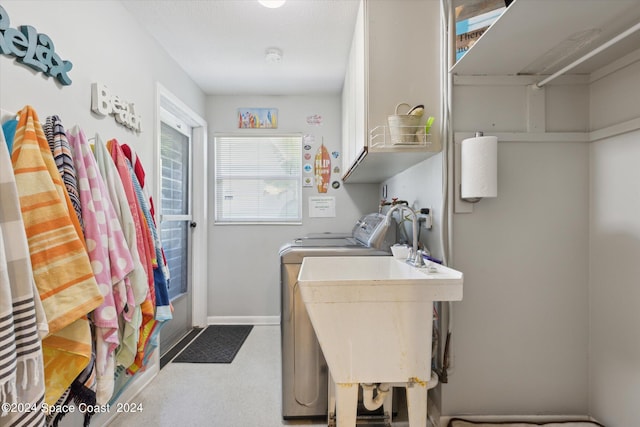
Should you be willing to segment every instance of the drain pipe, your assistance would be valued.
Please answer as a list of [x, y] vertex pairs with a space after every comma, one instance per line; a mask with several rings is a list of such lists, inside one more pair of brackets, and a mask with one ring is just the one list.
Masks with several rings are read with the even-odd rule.
[[[381, 407], [383, 403], [385, 398], [389, 392], [390, 388], [389, 384], [382, 383], [377, 385], [370, 383], [363, 383], [361, 384], [363, 391], [363, 403], [366, 409], [370, 411], [376, 410]], [[375, 398], [373, 396], [374, 388], [377, 392]]]
[[436, 387], [437, 386], [439, 382], [439, 378], [436, 372], [432, 371], [430, 380], [427, 385], [427, 390], [429, 390]]
[[[363, 390], [362, 401], [366, 409], [370, 411], [376, 410], [382, 406], [387, 395], [389, 394], [391, 387], [389, 383], [382, 383], [378, 384], [368, 383], [360, 383]], [[430, 379], [426, 385], [427, 390], [434, 388], [439, 384], [439, 377], [435, 371], [432, 371]], [[376, 397], [373, 396], [374, 390], [376, 391]], [[407, 383], [410, 387], [413, 384]]]

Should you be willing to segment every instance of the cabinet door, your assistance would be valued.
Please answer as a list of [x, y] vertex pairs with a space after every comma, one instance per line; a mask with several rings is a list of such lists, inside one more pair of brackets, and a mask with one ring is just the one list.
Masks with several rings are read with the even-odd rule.
[[365, 46], [364, 2], [360, 1], [349, 58], [342, 94], [343, 140], [343, 172], [347, 172], [353, 163], [358, 159], [365, 148], [367, 139], [366, 110]]
[[352, 82], [353, 78], [353, 55], [350, 55], [343, 85], [342, 98], [342, 170], [346, 173], [350, 167], [353, 161], [353, 143], [355, 136], [355, 120], [354, 87]]

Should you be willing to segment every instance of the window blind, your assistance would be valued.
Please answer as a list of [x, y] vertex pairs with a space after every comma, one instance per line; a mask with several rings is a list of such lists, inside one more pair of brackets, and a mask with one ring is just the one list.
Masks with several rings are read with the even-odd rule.
[[302, 169], [301, 161], [302, 139], [301, 135], [274, 135], [266, 136], [244, 135], [215, 135], [216, 162], [215, 175], [215, 221], [222, 223], [300, 223], [302, 218], [302, 204], [301, 189]]

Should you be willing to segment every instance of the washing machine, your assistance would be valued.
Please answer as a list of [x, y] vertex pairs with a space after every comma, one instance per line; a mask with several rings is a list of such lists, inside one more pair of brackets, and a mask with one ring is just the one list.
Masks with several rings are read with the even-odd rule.
[[279, 251], [281, 266], [281, 335], [282, 357], [282, 415], [284, 419], [327, 417], [328, 383], [328, 368], [305, 307], [300, 295], [297, 280], [302, 261], [305, 257], [318, 256], [390, 256], [390, 248], [396, 241], [396, 224], [392, 219], [390, 224], [386, 223], [384, 214], [374, 213], [362, 216], [355, 224], [351, 234], [318, 233], [299, 238], [284, 245]]

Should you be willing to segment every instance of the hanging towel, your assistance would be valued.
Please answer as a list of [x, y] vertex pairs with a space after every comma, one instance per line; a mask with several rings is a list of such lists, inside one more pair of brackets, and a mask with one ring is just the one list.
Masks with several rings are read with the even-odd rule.
[[123, 152], [125, 156], [129, 161], [139, 182], [145, 196], [148, 201], [148, 205], [151, 215], [151, 216], [155, 218], [155, 209], [152, 197], [151, 196], [148, 191], [148, 187], [146, 185], [146, 173], [141, 161], [134, 150], [127, 144], [122, 144], [121, 147]]
[[128, 366], [127, 373], [133, 375], [145, 366], [145, 356], [150, 344], [153, 333], [159, 322], [155, 320], [153, 313], [154, 313], [154, 305], [150, 298], [141, 303], [142, 319], [137, 345], [135, 358], [132, 364]]
[[[84, 236], [93, 272], [104, 300], [102, 304], [93, 311], [91, 317], [96, 328], [97, 347], [96, 352], [97, 365], [99, 374], [104, 372], [107, 357], [119, 344], [117, 333], [118, 328], [117, 313], [113, 290], [113, 284], [119, 282], [128, 272], [119, 271], [112, 282], [112, 268], [108, 240], [114, 238], [109, 229], [109, 221], [112, 219], [107, 211], [107, 205], [98, 182], [97, 168], [85, 156], [85, 151], [88, 147], [85, 136], [79, 128], [75, 127], [67, 136], [73, 154], [72, 159], [78, 178], [81, 208], [85, 221]], [[129, 259], [121, 261], [125, 265], [130, 264], [130, 254]], [[118, 268], [118, 259], [116, 258], [114, 268]]]
[[[149, 193], [148, 188], [145, 184], [146, 180], [146, 174], [141, 161], [134, 150], [126, 144], [122, 145], [123, 152], [129, 161], [133, 169], [135, 175], [141, 187], [142, 193], [147, 201], [151, 219], [155, 228], [157, 229], [157, 224], [155, 220], [155, 211], [153, 199]], [[162, 245], [158, 236], [156, 244], [162, 254], [162, 266], [164, 278], [169, 281], [170, 277], [170, 273]]]
[[47, 318], [51, 335], [43, 341], [45, 376], [45, 403], [53, 405], [87, 364], [91, 354], [91, 335], [86, 314], [100, 305], [103, 299], [96, 282], [84, 244], [80, 226], [48, 145], [36, 113], [31, 106], [26, 106], [19, 114], [19, 121], [14, 142], [12, 160], [29, 247], [35, 281]]
[[8, 120], [2, 124], [2, 130], [6, 141], [5, 143], [8, 149], [11, 154], [13, 146], [13, 142], [18, 121], [18, 120], [14, 118], [9, 120]]
[[[48, 332], [45, 314], [37, 294], [32, 272], [27, 240], [20, 210], [17, 190], [7, 146], [3, 135], [0, 131], [0, 259], [0, 356], [0, 402], [10, 402], [21, 403], [38, 409], [44, 400], [44, 376], [41, 343], [40, 338]], [[44, 426], [45, 420], [44, 415], [40, 409], [26, 413], [15, 412], [4, 413], [0, 409], [0, 425], [18, 425], [18, 419], [24, 426]]]
[[[115, 166], [123, 186], [136, 229], [136, 235], [138, 251], [139, 256], [147, 277], [147, 283], [149, 287], [149, 291], [153, 292], [153, 276], [152, 265], [153, 253], [149, 250], [150, 245], [148, 243], [149, 237], [144, 228], [144, 218], [141, 212], [129, 170], [127, 161], [117, 140], [113, 139], [107, 142], [107, 147]], [[156, 300], [153, 294], [151, 299]]]
[[[97, 405], [95, 388], [96, 386], [95, 353], [95, 349], [93, 350], [89, 364], [86, 367], [56, 403], [57, 407], [67, 407], [75, 403], [76, 406], [83, 405], [86, 410], [84, 414], [84, 427], [89, 427], [91, 418], [96, 413], [93, 409]], [[66, 416], [67, 412], [62, 411], [47, 415], [47, 423], [48, 427], [58, 427], [61, 420]]]
[[80, 180], [80, 197], [83, 212], [86, 216], [86, 230], [85, 237], [94, 273], [105, 298], [105, 302], [93, 312], [92, 316], [96, 331], [96, 364], [98, 372], [97, 401], [100, 405], [106, 404], [113, 394], [114, 374], [113, 352], [120, 343], [118, 336], [118, 318], [122, 313], [129, 299], [133, 299], [132, 295], [128, 297], [124, 279], [133, 269], [133, 261], [109, 195], [88, 142], [82, 130], [76, 126], [67, 135], [73, 150], [73, 157]]
[[129, 368], [129, 372], [133, 373], [142, 367], [145, 348], [156, 325], [155, 314], [155, 293], [152, 263], [153, 253], [153, 247], [144, 216], [140, 209], [133, 185], [127, 160], [117, 140], [113, 139], [107, 142], [107, 147], [123, 185], [135, 225], [138, 252], [146, 274], [148, 290], [145, 300], [141, 304], [142, 318], [136, 350], [135, 360]]
[[45, 402], [49, 405], [53, 405], [71, 385], [81, 372], [86, 369], [91, 358], [92, 348], [92, 338], [88, 319], [85, 317], [76, 321], [57, 332], [49, 336], [43, 340], [43, 348], [45, 375]]
[[[74, 209], [77, 218], [84, 233], [84, 226], [82, 215], [76, 170], [72, 156], [72, 151], [62, 124], [58, 116], [49, 116], [44, 126], [44, 131], [51, 151]], [[87, 366], [57, 401], [56, 405], [61, 407], [74, 401], [78, 404], [83, 403], [90, 406], [96, 404], [95, 379], [96, 375], [95, 362], [95, 340], [92, 350], [92, 356]], [[56, 415], [50, 414], [47, 418], [48, 425], [56, 426], [66, 412], [62, 412]], [[83, 378], [92, 377], [93, 381], [88, 388]]]
[[59, 117], [55, 115], [47, 117], [44, 129], [48, 144], [53, 155], [55, 162], [68, 194], [81, 226], [84, 232], [81, 205], [79, 195], [76, 172], [71, 155], [71, 151], [65, 130]]
[[154, 278], [154, 284], [156, 300], [156, 320], [163, 321], [172, 319], [172, 313], [168, 293], [168, 270], [164, 258], [161, 242], [148, 206], [147, 200], [143, 192], [136, 175], [129, 162], [130, 171], [132, 175], [132, 180], [138, 201], [145, 219], [152, 238], [153, 248], [156, 262], [153, 266]]
[[117, 363], [126, 367], [133, 363], [137, 352], [137, 344], [139, 336], [139, 330], [142, 320], [142, 315], [140, 306], [145, 300], [148, 294], [147, 277], [139, 258], [136, 236], [136, 228], [123, 185], [115, 165], [105, 145], [97, 134], [94, 146], [94, 153], [100, 173], [104, 180], [105, 185], [116, 214], [120, 223], [126, 242], [134, 263], [134, 269], [125, 279], [125, 284], [131, 289], [132, 299], [128, 301], [121, 318], [121, 334], [120, 338], [121, 344], [116, 355]]
[[118, 335], [118, 318], [127, 303], [127, 295], [124, 279], [133, 269], [133, 261], [101, 175], [88, 142], [82, 130], [76, 126], [67, 135], [73, 154], [73, 159], [79, 178], [80, 196], [85, 223], [85, 237], [93, 270], [104, 298], [104, 303], [91, 314], [96, 331], [97, 402], [101, 405], [107, 403], [113, 393], [114, 373], [113, 352], [120, 343]]
[[35, 111], [28, 105], [21, 112], [12, 155], [13, 166], [20, 198], [20, 204], [29, 243], [32, 264], [36, 282], [45, 310], [51, 334], [85, 315], [101, 304], [103, 300], [92, 272], [82, 237], [82, 233], [76, 216], [70, 214], [73, 208], [59, 174]]
[[[0, 148], [0, 225], [4, 230], [4, 235], [9, 237], [10, 246], [6, 249], [10, 265], [10, 277], [16, 277], [20, 287], [25, 289], [16, 294], [31, 295], [34, 302], [35, 320], [39, 338], [43, 338], [50, 333], [46, 316], [33, 276], [28, 243], [21, 211], [18, 192], [11, 162], [10, 154], [4, 148]], [[26, 289], [25, 280], [31, 288], [30, 292]], [[0, 145], [4, 146], [2, 136], [0, 134]]]

